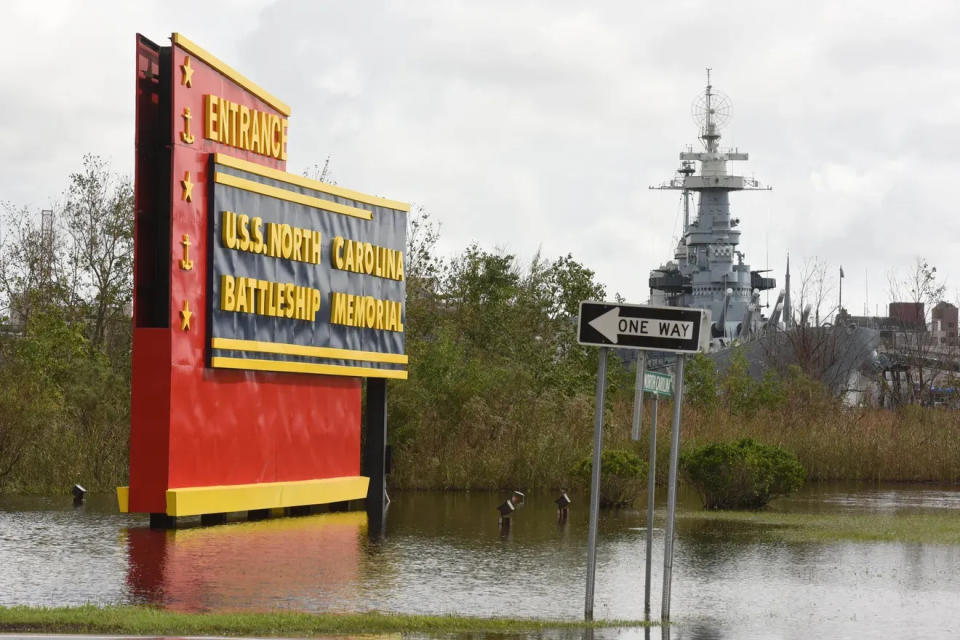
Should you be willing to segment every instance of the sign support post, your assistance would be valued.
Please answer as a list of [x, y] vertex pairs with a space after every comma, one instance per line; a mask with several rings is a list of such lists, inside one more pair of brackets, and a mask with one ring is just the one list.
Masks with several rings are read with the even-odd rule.
[[632, 441], [639, 441], [641, 436], [642, 419], [644, 406], [643, 403], [644, 386], [646, 374], [646, 353], [641, 351], [638, 357], [635, 386], [635, 391], [633, 417], [631, 436]]
[[656, 451], [659, 393], [655, 393], [653, 398], [652, 415], [652, 423], [650, 429], [649, 444], [648, 485], [647, 523], [646, 540], [644, 611], [645, 617], [649, 618], [650, 609], [651, 575], [653, 537], [656, 478]]
[[589, 521], [587, 570], [585, 608], [585, 621], [593, 621], [594, 594], [596, 559], [596, 545], [599, 510], [599, 492], [602, 450], [602, 435], [604, 408], [604, 399], [606, 383], [606, 369], [608, 348], [602, 347], [599, 353], [598, 376], [596, 395], [595, 422], [594, 427], [594, 446], [592, 466], [591, 495]]
[[[577, 344], [600, 347], [597, 388], [589, 531], [585, 615], [587, 621], [592, 621], [596, 562], [597, 524], [599, 512], [599, 486], [601, 477], [603, 405], [608, 347], [677, 353], [677, 370], [675, 374], [674, 415], [671, 448], [665, 554], [663, 621], [669, 621], [670, 581], [672, 577], [673, 533], [676, 505], [676, 488], [679, 451], [679, 434], [685, 354], [702, 351], [709, 342], [710, 311], [701, 309], [584, 301], [580, 305], [577, 334]], [[656, 442], [656, 412], [651, 430], [650, 469], [645, 607], [645, 613], [649, 612], [650, 558], [652, 547], [652, 536]], [[632, 436], [635, 441], [640, 437], [643, 393], [647, 385], [646, 358], [642, 352], [638, 361]], [[669, 376], [654, 373], [650, 391], [658, 396], [662, 391], [661, 382]], [[653, 411], [657, 411], [656, 400]]]
[[368, 378], [366, 382], [366, 403], [364, 421], [363, 473], [370, 479], [366, 500], [366, 508], [370, 521], [371, 534], [378, 534], [383, 525], [383, 515], [386, 508], [386, 471], [385, 466], [387, 433], [386, 386], [386, 379]]
[[668, 486], [667, 515], [665, 530], [663, 590], [661, 619], [664, 623], [669, 621], [672, 578], [674, 527], [676, 509], [678, 464], [680, 440], [680, 422], [682, 410], [684, 367], [686, 358], [685, 354], [679, 354], [677, 360], [672, 427]]

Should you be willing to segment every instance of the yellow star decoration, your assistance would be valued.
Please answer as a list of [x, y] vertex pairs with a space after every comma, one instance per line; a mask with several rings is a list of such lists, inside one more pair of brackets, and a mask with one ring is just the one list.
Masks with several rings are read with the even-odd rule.
[[189, 308], [189, 304], [187, 300], [183, 300], [183, 307], [180, 311], [181, 319], [181, 329], [185, 331], [190, 329], [190, 320], [193, 314], [193, 313]]
[[192, 202], [192, 190], [194, 183], [190, 181], [191, 176], [189, 171], [185, 172], [185, 178], [181, 182], [183, 190], [182, 195], [182, 199], [187, 202]]
[[190, 56], [185, 56], [184, 63], [180, 66], [182, 73], [181, 84], [189, 88], [193, 87], [192, 86], [192, 75], [194, 71], [190, 65]]

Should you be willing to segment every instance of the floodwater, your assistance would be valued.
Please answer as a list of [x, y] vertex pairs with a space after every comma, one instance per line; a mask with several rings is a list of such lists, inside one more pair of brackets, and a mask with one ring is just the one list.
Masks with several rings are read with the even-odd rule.
[[[371, 536], [362, 512], [335, 513], [166, 531], [149, 530], [145, 516], [119, 515], [110, 496], [95, 496], [76, 509], [68, 498], [0, 498], [0, 605], [53, 605], [149, 603], [178, 610], [289, 610], [346, 612], [372, 610], [410, 613], [579, 619], [583, 617], [587, 527], [586, 496], [575, 495], [568, 522], [558, 523], [552, 494], [533, 495], [517, 513], [508, 532], [498, 528], [496, 506], [507, 494], [394, 492], [384, 534]], [[670, 635], [675, 639], [828, 638], [960, 638], [960, 545], [843, 541], [787, 544], [758, 524], [683, 517], [677, 521]], [[637, 509], [601, 512], [595, 609], [597, 619], [642, 619], [646, 508]], [[805, 513], [893, 514], [938, 513], [960, 515], [960, 487], [815, 485], [788, 499], [774, 501], [775, 510]], [[663, 539], [661, 506], [654, 533], [652, 618], [659, 619]], [[665, 637], [669, 634], [657, 629], [597, 629], [595, 639]], [[698, 509], [695, 495], [681, 495], [681, 511]]]

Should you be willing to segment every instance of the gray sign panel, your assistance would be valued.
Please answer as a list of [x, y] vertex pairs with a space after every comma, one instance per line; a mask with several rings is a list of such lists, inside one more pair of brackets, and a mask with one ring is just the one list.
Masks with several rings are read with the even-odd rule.
[[[318, 372], [351, 371], [343, 367], [402, 370], [404, 348], [405, 292], [402, 262], [406, 239], [406, 213], [337, 196], [215, 164], [210, 214], [208, 281], [208, 322], [211, 365], [227, 361], [238, 367], [237, 359], [246, 359], [261, 369], [276, 365], [274, 370]], [[368, 219], [356, 217], [357, 213], [370, 215]], [[298, 369], [289, 363], [309, 365]]]

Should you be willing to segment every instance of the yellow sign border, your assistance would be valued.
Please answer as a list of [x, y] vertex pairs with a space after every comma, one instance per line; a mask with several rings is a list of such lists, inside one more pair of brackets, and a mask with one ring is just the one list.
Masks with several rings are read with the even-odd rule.
[[302, 176], [271, 168], [222, 153], [214, 153], [214, 163], [282, 182], [307, 188], [331, 195], [349, 199], [366, 204], [374, 205], [405, 212], [410, 212], [410, 204], [364, 193], [338, 186], [310, 179]]
[[171, 35], [172, 44], [178, 46], [215, 69], [223, 75], [253, 94], [285, 116], [290, 116], [291, 108], [285, 103], [255, 83], [250, 80], [209, 52], [181, 34], [176, 32]]

